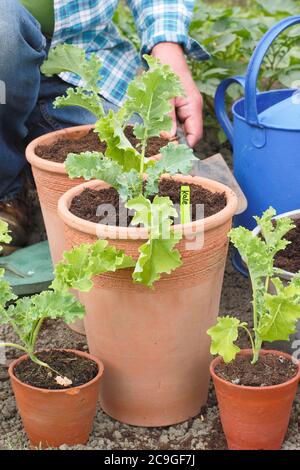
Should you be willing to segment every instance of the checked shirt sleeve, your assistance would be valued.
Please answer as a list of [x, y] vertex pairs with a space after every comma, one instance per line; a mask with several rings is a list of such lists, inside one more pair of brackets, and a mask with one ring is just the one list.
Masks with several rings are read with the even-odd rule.
[[208, 59], [209, 55], [198, 42], [188, 36], [188, 32], [193, 12], [194, 0], [126, 0], [134, 16], [137, 29], [142, 43], [141, 54], [150, 53], [153, 47], [157, 44], [163, 42], [173, 42], [182, 45], [185, 52], [189, 57], [198, 60]]

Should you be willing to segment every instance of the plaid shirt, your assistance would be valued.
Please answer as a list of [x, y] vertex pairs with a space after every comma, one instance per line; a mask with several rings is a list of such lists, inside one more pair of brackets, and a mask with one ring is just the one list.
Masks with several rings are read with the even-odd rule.
[[[61, 43], [67, 43], [76, 45], [85, 49], [87, 54], [95, 52], [100, 56], [103, 66], [101, 73], [101, 94], [110, 101], [116, 104], [120, 104], [125, 96], [128, 84], [132, 80], [141, 64], [141, 57], [130, 42], [121, 38], [112, 20], [113, 15], [119, 0], [54, 0], [55, 22], [55, 29], [52, 41], [51, 47]], [[181, 44], [188, 55], [194, 59], [201, 60], [209, 57], [202, 47], [194, 40], [188, 36], [188, 30], [193, 11], [194, 0], [126, 0], [133, 14], [142, 45], [141, 54], [149, 53], [156, 44], [162, 42], [173, 42]], [[59, 76], [66, 82], [75, 85], [81, 85], [79, 77], [70, 73], [63, 73]]]

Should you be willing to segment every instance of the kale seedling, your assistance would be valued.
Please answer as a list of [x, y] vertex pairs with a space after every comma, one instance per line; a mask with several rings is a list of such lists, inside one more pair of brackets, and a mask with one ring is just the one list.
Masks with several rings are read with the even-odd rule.
[[[0, 270], [0, 324], [7, 324], [11, 326], [19, 338], [21, 344], [9, 343], [0, 343], [0, 347], [11, 347], [16, 348], [28, 354], [32, 361], [41, 366], [51, 369], [59, 376], [59, 372], [55, 371], [46, 363], [38, 359], [35, 353], [35, 349], [37, 338], [44, 320], [47, 318], [55, 319], [60, 318], [67, 323], [72, 323], [78, 318], [83, 318], [85, 312], [83, 307], [72, 295], [67, 292], [55, 291], [46, 291], [34, 296], [17, 299], [8, 283], [2, 279], [4, 274], [4, 270]], [[7, 229], [7, 224], [0, 220], [0, 242], [10, 243], [11, 239]]]
[[[48, 59], [41, 69], [47, 76], [65, 71], [73, 72], [81, 77], [83, 85], [75, 90], [69, 90], [66, 97], [56, 99], [55, 106], [75, 105], [82, 106], [94, 113], [97, 119], [95, 130], [106, 144], [105, 154], [97, 152], [85, 152], [78, 154], [69, 154], [65, 163], [68, 174], [72, 178], [97, 179], [105, 181], [117, 190], [121, 199], [126, 202], [127, 208], [134, 210], [133, 225], [141, 224], [148, 228], [149, 240], [139, 248], [140, 255], [137, 262], [131, 261], [131, 265], [135, 267], [133, 275], [134, 282], [141, 283], [151, 287], [160, 277], [161, 273], [169, 273], [181, 265], [180, 253], [174, 249], [181, 237], [170, 230], [172, 218], [178, 216], [170, 197], [157, 197], [159, 179], [165, 172], [171, 175], [189, 173], [196, 158], [190, 148], [185, 145], [178, 145], [171, 143], [160, 149], [161, 156], [160, 160], [154, 161], [146, 158], [146, 150], [149, 138], [160, 135], [171, 130], [172, 122], [170, 115], [172, 109], [171, 100], [183, 94], [179, 78], [168, 65], [163, 65], [155, 58], [145, 55], [144, 59], [148, 66], [148, 70], [137, 76], [129, 85], [126, 99], [121, 109], [116, 112], [111, 111], [104, 117], [102, 107], [98, 109], [100, 88], [97, 90], [101, 65], [94, 55], [88, 61], [83, 51], [74, 46], [63, 45], [51, 50]], [[97, 250], [90, 252], [92, 266], [87, 264], [84, 270], [78, 271], [75, 263], [80, 263], [81, 256], [88, 250], [86, 246], [81, 247], [82, 251], [80, 256], [77, 248], [69, 253], [56, 269], [59, 284], [62, 286], [64, 282], [70, 287], [87, 288], [87, 282], [90, 289], [91, 276], [105, 272], [99, 261], [111, 247], [97, 244]], [[134, 116], [139, 116], [139, 122], [133, 125], [133, 131], [140, 144], [135, 149], [125, 135], [125, 130]], [[75, 281], [74, 273], [80, 276]], [[114, 270], [121, 268], [113, 264]], [[111, 270], [113, 266], [107, 266], [107, 270]], [[167, 229], [171, 233], [166, 237]], [[153, 201], [148, 198], [155, 196]], [[147, 176], [144, 184], [145, 172]]]
[[[296, 332], [296, 325], [300, 315], [300, 272], [285, 285], [276, 275], [281, 271], [274, 266], [274, 259], [276, 254], [290, 243], [283, 237], [294, 227], [292, 219], [282, 218], [273, 223], [272, 219], [277, 213], [272, 207], [263, 213], [262, 218], [254, 217], [261, 230], [261, 237], [254, 236], [252, 232], [243, 227], [233, 228], [229, 234], [230, 239], [239, 252], [248, 268], [253, 294], [252, 306], [253, 310], [253, 327], [252, 332], [246, 322], [241, 322], [238, 318], [227, 316], [218, 318], [217, 324], [208, 330], [208, 334], [212, 337], [211, 351], [213, 355], [220, 354], [226, 363], [233, 361], [240, 349], [235, 343], [238, 337], [239, 328], [247, 331], [252, 347], [252, 364], [255, 364], [258, 360], [263, 341], [288, 340], [290, 335]], [[275, 296], [269, 293], [270, 281], [275, 286], [276, 292]]]

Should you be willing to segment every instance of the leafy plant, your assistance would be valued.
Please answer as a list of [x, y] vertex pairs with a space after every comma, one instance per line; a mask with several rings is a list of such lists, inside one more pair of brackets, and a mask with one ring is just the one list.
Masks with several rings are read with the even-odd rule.
[[46, 76], [52, 76], [64, 72], [70, 72], [75, 74], [81, 78], [83, 85], [75, 89], [71, 87], [67, 90], [67, 96], [55, 98], [54, 107], [59, 108], [66, 106], [79, 106], [86, 109], [92, 113], [98, 118], [104, 116], [104, 113], [101, 98], [99, 94], [99, 81], [101, 80], [100, 71], [102, 65], [100, 60], [95, 53], [91, 54], [90, 59], [86, 61], [85, 51], [79, 47], [67, 44], [62, 44], [50, 50], [48, 58], [42, 65], [41, 70]]
[[96, 275], [102, 274], [109, 271], [114, 272], [119, 269], [134, 267], [135, 263], [132, 258], [124, 254], [124, 251], [118, 250], [113, 246], [109, 245], [106, 240], [99, 240], [92, 244], [82, 244], [64, 253], [63, 260], [56, 265], [55, 272], [55, 279], [52, 284], [52, 288], [64, 291], [73, 288], [87, 293], [93, 286], [92, 278]]
[[[28, 354], [32, 361], [41, 366], [46, 367], [52, 370], [50, 366], [37, 358], [35, 351], [36, 341], [42, 325], [46, 318], [61, 318], [67, 323], [72, 323], [78, 318], [83, 318], [85, 312], [83, 307], [70, 293], [57, 290], [53, 291], [46, 291], [34, 296], [17, 299], [8, 283], [2, 279], [4, 274], [4, 270], [0, 270], [0, 324], [10, 324], [19, 338], [21, 344], [9, 343], [0, 343], [0, 347], [14, 347]], [[0, 220], [0, 242], [10, 243], [11, 238], [8, 233], [8, 227], [6, 223]], [[59, 375], [59, 372], [55, 371], [54, 372]]]
[[[253, 310], [253, 331], [251, 332], [246, 322], [242, 322], [236, 318], [228, 316], [218, 318], [217, 324], [209, 329], [208, 334], [212, 337], [211, 353], [221, 355], [225, 362], [231, 362], [240, 350], [235, 343], [238, 337], [239, 329], [245, 329], [248, 335], [252, 346], [253, 355], [252, 363], [256, 364], [263, 341], [288, 340], [290, 335], [296, 332], [296, 324], [300, 316], [300, 272], [285, 286], [277, 275], [280, 271], [274, 265], [275, 255], [290, 243], [283, 237], [294, 227], [292, 219], [282, 218], [273, 223], [272, 219], [277, 213], [272, 207], [263, 213], [262, 218], [254, 217], [261, 230], [261, 237], [252, 235], [254, 233], [243, 227], [233, 228], [229, 235], [230, 239], [247, 265], [252, 286], [253, 296], [252, 304]], [[269, 293], [269, 286], [272, 281], [277, 293], [273, 295]]]
[[[188, 174], [196, 158], [190, 148], [185, 145], [177, 145], [171, 142], [162, 148], [160, 161], [146, 159], [146, 150], [150, 138], [171, 130], [172, 122], [170, 115], [172, 109], [171, 100], [183, 93], [180, 80], [168, 65], [163, 65], [155, 58], [145, 55], [144, 59], [148, 69], [136, 77], [129, 85], [126, 99], [122, 109], [116, 112], [110, 111], [106, 116], [102, 116], [102, 111], [94, 113], [98, 119], [95, 126], [95, 130], [106, 144], [105, 154], [98, 152], [86, 152], [78, 154], [69, 154], [65, 163], [66, 170], [71, 178], [98, 179], [105, 181], [117, 190], [121, 199], [127, 203], [127, 207], [136, 212], [132, 223], [137, 225], [137, 220], [147, 228], [149, 233], [149, 241], [140, 247], [140, 255], [136, 264], [132, 261], [130, 266], [134, 266], [133, 281], [152, 287], [154, 281], [159, 279], [161, 274], [170, 272], [181, 264], [179, 251], [173, 249], [180, 239], [170, 228], [175, 210], [169, 197], [149, 199], [157, 194], [160, 177], [165, 173], [173, 175], [177, 173]], [[65, 255], [65, 260], [56, 268], [57, 276], [61, 285], [65, 282], [67, 286], [81, 289], [91, 288], [92, 275], [101, 274], [103, 265], [107, 271], [123, 268], [117, 261], [125, 255], [114, 248], [114, 255], [111, 246], [98, 243], [96, 251], [84, 245]], [[55, 99], [56, 106], [74, 104], [74, 94], [87, 103], [90, 110], [99, 103], [95, 97], [100, 64], [94, 57], [92, 61], [86, 59], [83, 51], [78, 51], [72, 46], [63, 45], [53, 50], [43, 68], [44, 73], [49, 74], [57, 73], [67, 70], [77, 73], [84, 83], [84, 87], [68, 93], [68, 97]], [[140, 120], [133, 125], [133, 132], [139, 144], [135, 149], [126, 137], [125, 130], [134, 116], [138, 116]], [[153, 225], [154, 215], [165, 211], [159, 225]], [[105, 256], [111, 256], [112, 265], [100, 264]], [[85, 256], [89, 256], [89, 260], [85, 261]], [[168, 232], [167, 238], [162, 236]], [[77, 269], [76, 264], [82, 267]]]
[[136, 263], [133, 275], [133, 279], [136, 283], [140, 283], [152, 287], [154, 282], [159, 279], [162, 273], [169, 273], [182, 265], [181, 257], [179, 251], [174, 248], [181, 238], [181, 234], [171, 230], [172, 218], [178, 215], [169, 197], [163, 197], [155, 196], [152, 203], [142, 195], [128, 202], [127, 207], [136, 211], [132, 221], [133, 225], [143, 224], [149, 231], [149, 240], [139, 248], [140, 255]]

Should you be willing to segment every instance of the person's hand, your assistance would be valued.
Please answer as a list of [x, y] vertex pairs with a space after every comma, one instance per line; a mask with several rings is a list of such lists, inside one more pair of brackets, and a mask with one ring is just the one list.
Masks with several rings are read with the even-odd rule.
[[173, 126], [172, 131], [172, 135], [175, 135], [177, 126], [176, 117], [181, 124], [182, 124], [186, 137], [188, 143], [190, 147], [194, 147], [198, 143], [202, 136], [203, 132], [203, 119], [202, 115], [203, 103], [202, 97], [194, 82], [190, 71], [186, 62], [182, 48], [179, 44], [165, 42], [157, 44], [152, 50], [151, 54], [155, 57], [159, 58], [162, 63], [170, 65], [176, 74], [180, 77], [183, 87], [186, 96], [177, 98], [174, 101], [174, 110], [172, 113]]

